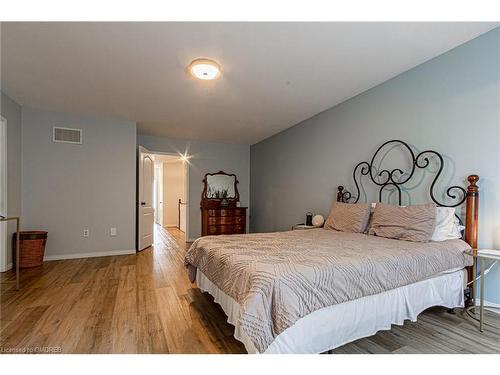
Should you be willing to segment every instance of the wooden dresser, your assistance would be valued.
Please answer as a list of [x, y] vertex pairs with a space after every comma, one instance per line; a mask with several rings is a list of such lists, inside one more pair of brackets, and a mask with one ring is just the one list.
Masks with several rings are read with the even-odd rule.
[[239, 197], [239, 193], [237, 187], [238, 182], [235, 174], [228, 174], [222, 171], [215, 173], [207, 173], [203, 181], [204, 187], [200, 204], [202, 220], [202, 236], [226, 234], [242, 234], [246, 233], [246, 215], [247, 207], [238, 207]]
[[246, 233], [246, 207], [236, 207], [214, 208], [206, 208], [202, 207], [202, 236], [210, 235], [229, 234], [242, 234]]

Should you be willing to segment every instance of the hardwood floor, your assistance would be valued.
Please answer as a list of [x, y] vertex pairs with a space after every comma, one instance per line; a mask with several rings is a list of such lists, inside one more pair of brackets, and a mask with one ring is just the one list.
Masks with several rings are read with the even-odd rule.
[[[156, 229], [154, 247], [132, 255], [44, 262], [42, 268], [22, 270], [20, 292], [14, 291], [15, 279], [12, 271], [1, 274], [0, 339], [0, 353], [46, 348], [50, 352], [77, 353], [246, 353], [243, 345], [233, 338], [233, 327], [227, 323], [225, 314], [209, 295], [203, 293], [188, 281], [183, 265], [183, 259], [186, 248], [183, 233], [175, 229]], [[406, 323], [403, 327], [395, 326], [389, 331], [383, 331], [369, 338], [362, 339], [335, 349], [333, 353], [500, 353], [500, 316], [488, 312], [487, 317], [496, 323], [497, 327], [487, 327], [484, 333], [478, 332], [476, 323], [464, 317], [462, 310], [451, 316], [444, 308], [433, 308], [420, 315], [417, 323]]]

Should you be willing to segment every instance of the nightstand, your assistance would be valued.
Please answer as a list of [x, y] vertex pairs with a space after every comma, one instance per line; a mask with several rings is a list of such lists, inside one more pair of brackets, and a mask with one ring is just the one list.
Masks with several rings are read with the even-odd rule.
[[303, 224], [297, 224], [292, 226], [292, 230], [302, 230], [313, 229], [320, 228], [315, 226], [310, 226]]
[[[473, 274], [474, 278], [472, 282], [472, 287], [475, 293], [476, 276], [476, 272], [479, 261], [480, 278], [479, 276], [480, 284], [480, 299], [479, 297], [480, 303], [478, 307], [476, 304], [476, 299], [474, 296], [474, 305], [467, 308], [466, 311], [469, 317], [479, 322], [479, 328], [482, 333], [483, 331], [483, 324], [484, 308], [493, 309], [498, 310], [498, 307], [484, 305], [484, 282], [485, 284], [484, 272], [485, 268], [484, 263], [486, 259], [500, 261], [500, 250], [486, 249], [471, 249], [464, 252], [467, 254], [474, 257], [474, 270]], [[479, 319], [478, 320], [476, 310], [479, 306]]]

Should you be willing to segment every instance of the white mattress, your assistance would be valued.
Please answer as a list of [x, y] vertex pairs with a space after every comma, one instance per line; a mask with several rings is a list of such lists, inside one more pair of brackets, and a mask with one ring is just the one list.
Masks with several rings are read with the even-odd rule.
[[[447, 271], [436, 277], [374, 295], [320, 309], [300, 319], [293, 325], [280, 334], [267, 349], [264, 353], [274, 354], [287, 353], [321, 353], [340, 346], [363, 337], [371, 336], [380, 330], [389, 330], [392, 324], [402, 325], [405, 320], [416, 321], [417, 315], [427, 308], [438, 305], [451, 308], [464, 306], [464, 294], [465, 274], [463, 269]], [[239, 325], [240, 307], [236, 301], [227, 295], [214, 284], [198, 269], [196, 278], [197, 284], [201, 290], [210, 293], [228, 316], [228, 322], [235, 326], [235, 338], [243, 343], [248, 353], [258, 353], [252, 342]]]

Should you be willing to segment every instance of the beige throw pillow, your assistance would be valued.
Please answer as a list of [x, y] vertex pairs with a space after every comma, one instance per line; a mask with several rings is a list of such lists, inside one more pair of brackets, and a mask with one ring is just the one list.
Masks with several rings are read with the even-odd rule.
[[402, 240], [417, 242], [428, 242], [432, 236], [434, 231], [436, 218], [436, 205], [433, 203], [408, 206], [397, 206], [378, 203], [373, 214], [369, 231], [370, 235]]
[[362, 233], [366, 231], [370, 214], [370, 205], [362, 203], [350, 204], [348, 203], [334, 202], [331, 208], [324, 226], [327, 229], [333, 229], [339, 231], [345, 232]]

